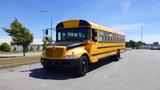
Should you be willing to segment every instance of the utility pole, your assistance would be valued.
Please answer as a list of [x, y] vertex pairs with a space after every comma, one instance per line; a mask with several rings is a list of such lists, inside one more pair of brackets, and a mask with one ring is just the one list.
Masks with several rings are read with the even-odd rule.
[[43, 33], [43, 40], [44, 38], [44, 30], [46, 29], [42, 29]]
[[141, 24], [140, 28], [141, 32], [141, 40], [143, 46], [143, 26]]
[[51, 39], [53, 42], [53, 37], [52, 32], [53, 28], [52, 27], [52, 15], [51, 17]]
[[[53, 42], [53, 32], [52, 19], [52, 15], [50, 18], [50, 28], [45, 28], [51, 30], [51, 39]], [[41, 13], [49, 13], [49, 12], [44, 10], [40, 10]], [[44, 34], [44, 29], [43, 32]]]

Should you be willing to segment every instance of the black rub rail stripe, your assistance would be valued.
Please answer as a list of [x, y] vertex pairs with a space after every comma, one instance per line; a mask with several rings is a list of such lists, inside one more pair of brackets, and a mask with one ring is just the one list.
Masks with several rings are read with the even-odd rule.
[[[91, 55], [94, 56], [95, 56], [107, 53], [109, 53], [117, 51], [118, 50], [113, 50], [109, 51], [99, 53], [93, 54]], [[125, 48], [121, 49], [119, 50], [124, 50]]]
[[115, 46], [107, 46], [97, 47], [97, 49], [108, 48], [115, 47], [126, 46], [124, 45], [119, 45]]

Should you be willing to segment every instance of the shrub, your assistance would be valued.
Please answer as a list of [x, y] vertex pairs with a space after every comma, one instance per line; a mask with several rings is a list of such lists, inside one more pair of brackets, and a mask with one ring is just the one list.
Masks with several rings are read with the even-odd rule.
[[7, 51], [7, 52], [11, 50], [10, 46], [8, 46], [10, 45], [6, 43], [2, 43], [0, 47], [0, 50], [3, 51]]
[[16, 52], [16, 47], [14, 47], [13, 51]]
[[40, 46], [38, 44], [37, 51], [41, 50], [40, 49]]
[[33, 47], [31, 45], [30, 50], [31, 51], [33, 51]]

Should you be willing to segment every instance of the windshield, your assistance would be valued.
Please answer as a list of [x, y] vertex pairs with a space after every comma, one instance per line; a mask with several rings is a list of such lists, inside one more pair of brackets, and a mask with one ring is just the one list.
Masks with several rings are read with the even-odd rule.
[[89, 34], [89, 28], [73, 28], [69, 29], [61, 29], [57, 30], [56, 37], [57, 35], [56, 41], [83, 41], [88, 39], [89, 37], [88, 38]]

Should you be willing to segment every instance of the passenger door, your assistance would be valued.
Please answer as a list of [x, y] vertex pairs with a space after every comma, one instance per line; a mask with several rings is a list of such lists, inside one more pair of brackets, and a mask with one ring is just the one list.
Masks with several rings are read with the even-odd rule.
[[97, 49], [98, 45], [98, 41], [97, 43], [98, 39], [97, 30], [93, 29], [92, 30], [92, 38], [91, 47], [91, 51], [90, 55], [91, 55], [92, 62], [97, 62], [98, 60], [98, 58], [96, 58]]

